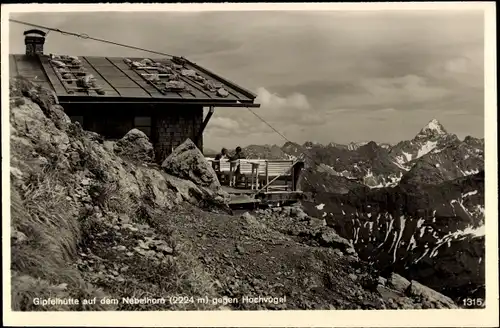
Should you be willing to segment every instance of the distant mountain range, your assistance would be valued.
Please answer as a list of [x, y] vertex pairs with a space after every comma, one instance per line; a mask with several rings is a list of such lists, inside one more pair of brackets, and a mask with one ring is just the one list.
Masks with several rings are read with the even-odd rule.
[[246, 147], [244, 151], [249, 158], [266, 158], [271, 159], [302, 158], [307, 165], [298, 186], [309, 196], [303, 205], [310, 216], [323, 218], [343, 236], [351, 241], [362, 258], [383, 270], [396, 271], [408, 277], [419, 281], [458, 300], [462, 297], [484, 297], [484, 139], [469, 136], [461, 140], [454, 134], [448, 133], [437, 120], [431, 120], [413, 139], [402, 141], [394, 145], [378, 144], [374, 141], [344, 145], [332, 143], [326, 145], [310, 142], [300, 144], [288, 142], [282, 146], [254, 145]]
[[413, 139], [402, 141], [394, 145], [384, 144], [379, 144], [375, 142], [351, 143], [347, 145], [332, 143], [325, 145], [306, 141], [303, 145], [287, 141], [282, 147], [275, 145], [252, 145], [245, 147], [244, 151], [248, 158], [286, 159], [291, 158], [303, 158], [313, 171], [346, 178], [350, 181], [354, 181], [372, 188], [395, 186], [402, 180], [406, 183], [437, 183], [477, 173], [484, 168], [484, 139], [480, 139], [469, 136], [462, 141], [454, 134], [448, 133], [440, 123], [434, 119], [427, 124]]

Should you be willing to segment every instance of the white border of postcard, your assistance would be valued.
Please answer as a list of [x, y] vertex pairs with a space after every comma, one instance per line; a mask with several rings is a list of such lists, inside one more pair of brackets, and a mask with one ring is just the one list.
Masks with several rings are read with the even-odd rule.
[[[8, 325], [25, 326], [59, 326], [64, 325], [97, 326], [232, 327], [388, 327], [396, 326], [425, 327], [498, 327], [498, 261], [497, 226], [498, 214], [497, 173], [495, 165], [497, 158], [496, 131], [496, 29], [495, 2], [401, 2], [397, 3], [381, 2], [370, 3], [301, 3], [286, 4], [282, 3], [249, 3], [241, 4], [229, 3], [213, 4], [207, 3], [191, 4], [22, 4], [2, 5], [1, 18], [2, 48], [1, 59], [2, 75], [2, 173], [3, 275], [4, 323]], [[485, 195], [486, 229], [489, 233], [486, 239], [486, 309], [470, 310], [390, 310], [314, 311], [192, 311], [142, 312], [12, 312], [10, 308], [10, 219], [10, 197], [9, 132], [8, 95], [9, 13], [20, 12], [127, 11], [221, 11], [291, 10], [295, 11], [340, 10], [389, 10], [483, 10], [485, 14], [485, 158], [486, 190]]]

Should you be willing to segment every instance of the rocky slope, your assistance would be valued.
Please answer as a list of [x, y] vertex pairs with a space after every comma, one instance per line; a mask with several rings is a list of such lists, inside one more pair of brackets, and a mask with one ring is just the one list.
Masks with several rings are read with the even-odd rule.
[[456, 299], [475, 294], [484, 298], [484, 171], [478, 174], [436, 185], [401, 185], [397, 187], [374, 190], [359, 190], [342, 195], [330, 193], [319, 193], [309, 202], [304, 204], [308, 214], [324, 218], [341, 236], [353, 242], [360, 257], [371, 262], [381, 270], [396, 271], [407, 277], [413, 278]]
[[451, 143], [440, 149], [436, 149], [411, 162], [412, 168], [403, 176], [402, 183], [416, 184], [421, 183], [427, 183], [438, 184], [442, 182], [470, 175], [475, 174], [484, 169], [484, 144], [480, 142], [476, 142], [471, 138], [467, 138], [462, 142], [456, 141]]
[[[314, 219], [305, 214], [300, 207], [290, 207], [233, 217], [227, 205], [228, 195], [222, 191], [213, 171], [199, 150], [188, 140], [174, 151], [160, 166], [154, 163], [151, 145], [144, 134], [134, 129], [117, 142], [106, 141], [94, 133], [82, 130], [79, 124], [71, 122], [50, 92], [23, 80], [13, 80], [10, 87], [11, 211], [11, 281], [13, 310], [23, 311], [92, 310], [238, 309], [373, 309], [396, 308], [457, 308], [451, 299], [418, 283], [395, 274], [382, 278], [376, 268], [359, 259], [353, 243], [337, 234], [323, 219]], [[282, 297], [278, 302], [242, 303], [243, 296]], [[77, 301], [39, 305], [34, 302], [35, 297]], [[166, 295], [186, 295], [185, 299], [161, 299]], [[95, 297], [99, 300], [95, 304], [83, 302]]]
[[[33, 297], [77, 298], [114, 297], [187, 293], [194, 295], [216, 295], [211, 285], [201, 280], [205, 273], [190, 253], [182, 251], [183, 242], [176, 243], [173, 234], [161, 226], [153, 227], [163, 215], [181, 204], [190, 204], [223, 212], [229, 210], [223, 201], [225, 195], [216, 188], [204, 187], [168, 174], [152, 163], [151, 152], [152, 146], [142, 132], [133, 129], [117, 143], [104, 141], [98, 134], [82, 130], [77, 123], [73, 124], [56, 103], [57, 99], [47, 91], [22, 80], [14, 80], [10, 87], [11, 210], [12, 304], [14, 310], [31, 310], [44, 311], [57, 310], [114, 309], [116, 304], [53, 304], [41, 307], [33, 303]], [[158, 276], [175, 277], [158, 284]], [[189, 308], [189, 304], [175, 304], [167, 307]]]

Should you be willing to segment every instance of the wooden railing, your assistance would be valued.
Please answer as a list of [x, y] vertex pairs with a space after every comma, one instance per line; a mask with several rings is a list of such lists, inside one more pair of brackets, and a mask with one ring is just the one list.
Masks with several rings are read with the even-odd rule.
[[[261, 186], [265, 186], [265, 191], [276, 190], [286, 190], [291, 189], [287, 182], [292, 182], [294, 178], [294, 168], [295, 161], [291, 160], [273, 160], [251, 159], [243, 159], [231, 161], [226, 159], [220, 160], [216, 160], [212, 158], [206, 158], [212, 165], [220, 179], [227, 179], [229, 186], [236, 186], [237, 179], [243, 177], [246, 185], [250, 184], [250, 189], [257, 189]], [[286, 182], [284, 184], [278, 185], [272, 183], [277, 180]]]

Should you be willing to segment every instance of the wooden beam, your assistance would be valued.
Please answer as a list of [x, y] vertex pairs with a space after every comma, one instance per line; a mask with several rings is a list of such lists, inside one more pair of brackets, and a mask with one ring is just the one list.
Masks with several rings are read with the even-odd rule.
[[292, 169], [293, 171], [293, 189], [294, 191], [298, 191], [298, 185], [299, 179], [302, 173], [302, 171], [305, 165], [305, 163], [301, 161], [297, 161], [299, 162], [296, 162]]
[[203, 121], [201, 126], [195, 139], [195, 144], [199, 144], [198, 143], [203, 134], [204, 130], [206, 127], [208, 123], [214, 112], [214, 107], [212, 106], [210, 106], [209, 111], [206, 116], [204, 121]]
[[204, 102], [204, 100], [174, 99], [172, 98], [161, 101], [160, 98], [136, 98], [116, 96], [88, 96], [67, 94], [63, 95], [58, 95], [59, 103], [70, 103], [93, 104], [100, 104], [104, 103], [109, 104], [139, 104], [143, 103], [152, 104], [187, 105], [198, 105], [214, 107], [251, 108], [259, 108], [261, 104], [231, 103]]

